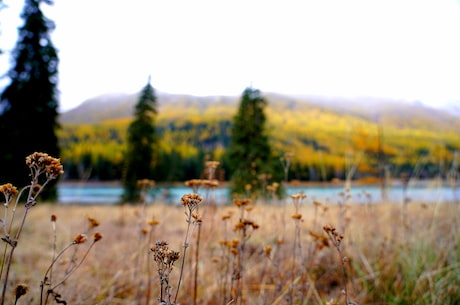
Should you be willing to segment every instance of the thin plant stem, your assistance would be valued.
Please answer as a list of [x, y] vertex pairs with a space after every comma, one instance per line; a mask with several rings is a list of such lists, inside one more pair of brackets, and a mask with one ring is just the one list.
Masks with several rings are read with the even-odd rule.
[[174, 299], [174, 303], [176, 303], [180, 287], [183, 275], [185, 260], [186, 252], [189, 245], [188, 239], [189, 235], [190, 228], [191, 222], [191, 211], [188, 216], [187, 221], [188, 225], [187, 226], [186, 233], [183, 246], [184, 246], [184, 249], [181, 261], [181, 266], [179, 278], [177, 287]]
[[44, 288], [46, 284], [48, 281], [48, 273], [50, 273], [51, 272], [54, 265], [61, 256], [71, 247], [77, 244], [74, 243], [76, 242], [73, 242], [69, 244], [54, 257], [50, 265], [46, 271], [44, 275], [43, 281], [42, 281], [41, 285], [40, 304], [47, 304], [48, 294], [45, 300], [45, 303], [43, 303], [43, 294]]
[[201, 228], [201, 224], [202, 223], [198, 224], [197, 238], [196, 240], [195, 259], [195, 266], [194, 281], [193, 300], [193, 305], [196, 305], [197, 298], [198, 280], [198, 275], [199, 267], [198, 269], [199, 261], [199, 250], [200, 244]]

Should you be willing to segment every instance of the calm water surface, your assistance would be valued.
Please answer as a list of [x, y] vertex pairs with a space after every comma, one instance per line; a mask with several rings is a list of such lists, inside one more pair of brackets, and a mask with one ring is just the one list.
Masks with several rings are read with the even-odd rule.
[[[121, 186], [112, 184], [106, 185], [71, 183], [62, 183], [58, 186], [59, 198], [60, 204], [114, 204], [118, 203], [121, 197], [123, 190]], [[442, 186], [434, 184], [426, 184], [422, 185], [410, 185], [405, 194], [402, 186], [392, 186], [387, 189], [387, 197], [390, 202], [401, 203], [405, 195], [412, 201], [430, 203], [460, 201], [460, 187], [453, 188], [448, 186]], [[332, 204], [336, 203], [340, 200], [344, 190], [344, 186], [314, 186], [292, 187], [287, 190], [288, 195], [302, 192], [307, 195], [307, 201], [317, 200], [323, 203], [328, 203]], [[356, 203], [376, 203], [381, 201], [382, 197], [380, 188], [376, 186], [352, 186], [350, 190], [351, 199], [347, 202]], [[157, 187], [151, 195], [149, 200], [154, 203], [155, 201], [173, 203], [178, 203], [182, 195], [192, 192], [191, 188], [176, 186], [174, 187]], [[220, 204], [230, 203], [229, 198], [229, 192], [228, 188], [218, 188], [212, 193], [207, 194], [205, 189], [198, 191], [203, 197], [208, 196]]]

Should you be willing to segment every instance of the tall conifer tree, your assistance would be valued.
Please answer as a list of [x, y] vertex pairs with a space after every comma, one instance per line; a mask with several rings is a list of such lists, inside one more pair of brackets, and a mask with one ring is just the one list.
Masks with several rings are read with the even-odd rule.
[[156, 133], [155, 122], [157, 111], [157, 101], [154, 90], [150, 83], [150, 77], [147, 84], [142, 90], [138, 101], [135, 107], [134, 119], [129, 126], [128, 130], [126, 164], [124, 179], [124, 189], [123, 200], [126, 202], [133, 202], [138, 200], [140, 195], [137, 186], [137, 181], [143, 179], [151, 179], [153, 172], [153, 168], [158, 157], [158, 148], [159, 142]]
[[[0, 132], [2, 139], [0, 147], [0, 183], [10, 182], [20, 187], [30, 182], [28, 170], [25, 165], [25, 157], [36, 151], [44, 152], [55, 157], [59, 157], [58, 139], [55, 132], [59, 126], [57, 121], [58, 115], [57, 87], [58, 79], [58, 59], [57, 52], [50, 38], [50, 33], [55, 27], [53, 22], [44, 16], [40, 8], [40, 3], [53, 4], [50, 0], [26, 0], [21, 14], [24, 24], [19, 28], [18, 41], [12, 53], [13, 59], [13, 64], [7, 75], [11, 81], [0, 96]], [[54, 185], [43, 195], [44, 199], [54, 199], [56, 195], [56, 189]]]
[[244, 194], [248, 185], [251, 187], [252, 194], [259, 195], [264, 193], [264, 184], [261, 180], [261, 176], [267, 177], [275, 174], [275, 165], [272, 151], [266, 131], [266, 116], [264, 111], [267, 104], [266, 100], [261, 95], [260, 91], [250, 87], [245, 89], [242, 95], [237, 113], [233, 119], [231, 142], [227, 152], [227, 160], [231, 172], [232, 194]]

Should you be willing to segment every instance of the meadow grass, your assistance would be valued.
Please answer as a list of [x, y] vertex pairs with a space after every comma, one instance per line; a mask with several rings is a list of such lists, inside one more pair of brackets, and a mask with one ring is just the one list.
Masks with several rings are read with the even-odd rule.
[[[199, 260], [193, 255], [188, 255], [176, 261], [168, 279], [172, 296], [176, 293], [181, 267], [183, 271], [177, 304], [407, 304], [460, 304], [460, 205], [410, 203], [403, 221], [401, 204], [353, 204], [353, 198], [344, 205], [327, 205], [309, 200], [308, 195], [301, 205], [294, 206], [290, 198], [276, 204], [259, 201], [244, 209], [244, 219], [249, 221], [251, 227], [244, 240], [244, 252], [241, 246], [241, 206], [219, 206], [202, 204], [200, 230], [190, 229], [189, 253], [195, 253], [193, 240], [200, 231], [200, 245]], [[150, 205], [91, 206], [39, 204], [30, 212], [12, 263], [7, 300], [14, 301], [13, 290], [21, 282], [30, 288], [17, 304], [39, 304], [40, 283], [53, 257], [53, 245], [60, 250], [79, 233], [85, 232], [90, 224], [89, 219], [98, 220], [98, 230], [105, 238], [92, 249], [78, 270], [59, 287], [58, 291], [69, 304], [130, 304], [159, 304], [160, 283], [151, 248], [156, 240], [166, 240], [169, 248], [183, 253], [187, 226], [184, 208], [180, 203], [169, 205], [158, 202]], [[340, 256], [325, 229], [332, 227], [343, 236], [340, 245]], [[71, 258], [71, 252], [54, 267], [54, 278], [62, 277]], [[50, 215], [56, 215], [55, 243]], [[89, 245], [83, 245], [76, 256], [79, 261]], [[195, 279], [196, 265], [199, 264], [199, 275]], [[139, 225], [139, 218], [145, 223]]]

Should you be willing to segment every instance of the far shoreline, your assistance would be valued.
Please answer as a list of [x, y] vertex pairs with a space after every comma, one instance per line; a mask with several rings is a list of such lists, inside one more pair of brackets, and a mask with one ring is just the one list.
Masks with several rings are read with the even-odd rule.
[[[107, 181], [93, 180], [84, 181], [78, 180], [61, 180], [58, 184], [63, 186], [70, 187], [74, 186], [79, 187], [85, 186], [90, 187], [123, 187], [122, 181], [116, 180]], [[331, 181], [306, 181], [292, 180], [287, 183], [288, 187], [293, 187], [297, 188], [306, 187], [346, 187], [346, 180], [335, 179]], [[419, 187], [445, 187], [460, 188], [460, 181], [458, 181], [454, 184], [444, 179], [443, 180], [437, 179], [413, 179], [408, 183], [408, 187], [416, 186]], [[349, 187], [360, 187], [364, 186], [371, 187], [382, 187], [381, 183], [376, 179], [367, 179], [363, 180], [352, 180]], [[185, 187], [184, 182], [157, 182], [154, 187]], [[393, 179], [387, 182], [387, 187], [404, 187], [403, 182], [399, 179]], [[226, 181], [219, 181], [219, 187], [229, 187], [230, 182]]]

